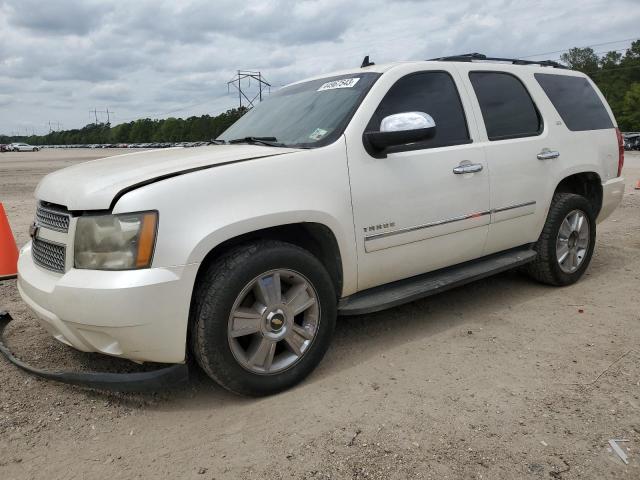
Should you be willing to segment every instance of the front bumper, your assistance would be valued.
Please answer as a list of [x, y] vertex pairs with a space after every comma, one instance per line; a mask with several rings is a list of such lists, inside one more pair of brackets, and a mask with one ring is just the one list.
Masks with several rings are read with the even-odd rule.
[[597, 218], [597, 223], [601, 222], [611, 215], [611, 214], [617, 207], [620, 203], [623, 197], [625, 188], [625, 182], [623, 177], [617, 177], [602, 183], [603, 193], [602, 207]]
[[58, 274], [39, 267], [33, 262], [30, 242], [21, 250], [18, 262], [18, 289], [23, 299], [33, 311], [44, 328], [59, 341], [85, 352], [97, 352], [141, 362], [181, 363], [185, 361], [187, 328], [192, 289], [198, 268], [197, 264], [175, 267], [155, 268], [126, 271], [105, 271], [70, 269], [65, 274]]

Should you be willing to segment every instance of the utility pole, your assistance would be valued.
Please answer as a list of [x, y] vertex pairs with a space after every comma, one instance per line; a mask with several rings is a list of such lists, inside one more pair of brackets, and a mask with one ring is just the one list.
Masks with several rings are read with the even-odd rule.
[[[239, 107], [243, 108], [243, 98], [245, 99], [249, 108], [253, 107], [256, 100], [262, 101], [263, 97], [263, 92], [268, 90], [269, 94], [271, 85], [272, 84], [268, 83], [260, 71], [246, 71], [238, 70], [236, 76], [228, 82], [227, 81], [228, 91], [229, 91], [231, 85], [238, 90]], [[246, 88], [249, 88], [251, 83], [251, 79], [258, 81], [258, 92], [251, 100], [247, 94], [248, 93], [243, 87], [243, 80], [246, 80], [248, 84]]]

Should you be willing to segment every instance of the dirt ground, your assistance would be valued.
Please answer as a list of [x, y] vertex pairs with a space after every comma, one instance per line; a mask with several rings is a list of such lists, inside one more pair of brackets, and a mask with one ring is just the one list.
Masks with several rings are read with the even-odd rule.
[[[545, 478], [640, 479], [640, 191], [632, 188], [640, 176], [640, 155], [627, 153], [625, 172], [628, 186], [622, 205], [599, 229], [597, 248], [589, 271], [578, 284], [561, 289], [542, 286], [516, 273], [504, 274], [385, 312], [339, 320], [334, 342], [320, 367], [305, 382], [290, 391], [264, 399], [239, 398], [218, 388], [202, 374], [195, 371], [187, 388], [155, 394], [107, 394], [35, 379], [0, 358], [0, 479], [86, 479], [179, 478], [210, 479], [364, 479]], [[113, 150], [47, 150], [36, 153], [0, 153], [0, 194], [19, 244], [25, 243], [35, 209], [34, 188], [43, 174], [77, 162], [118, 153]], [[77, 352], [50, 339], [21, 301], [13, 281], [0, 283], [0, 308], [9, 309], [15, 320], [8, 329], [7, 342], [17, 355], [40, 367], [132, 371], [141, 368], [125, 361]], [[608, 439], [622, 439], [630, 461], [627, 466], [608, 449]]]

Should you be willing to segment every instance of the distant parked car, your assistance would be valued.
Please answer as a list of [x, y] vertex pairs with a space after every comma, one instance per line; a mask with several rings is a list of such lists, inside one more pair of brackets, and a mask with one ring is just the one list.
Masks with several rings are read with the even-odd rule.
[[624, 139], [624, 149], [627, 150], [640, 150], [640, 134], [635, 133], [633, 134], [625, 134]]
[[15, 152], [22, 151], [32, 151], [34, 152], [39, 151], [39, 148], [25, 143], [12, 143], [9, 147], [10, 150]]

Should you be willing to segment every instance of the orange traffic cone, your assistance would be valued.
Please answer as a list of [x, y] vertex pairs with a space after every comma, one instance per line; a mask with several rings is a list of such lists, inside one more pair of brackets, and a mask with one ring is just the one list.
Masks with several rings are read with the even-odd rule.
[[0, 203], [0, 280], [3, 280], [17, 277], [17, 268], [18, 250], [2, 203]]
[[640, 190], [640, 179], [639, 179], [636, 184], [635, 187], [636, 190]]

